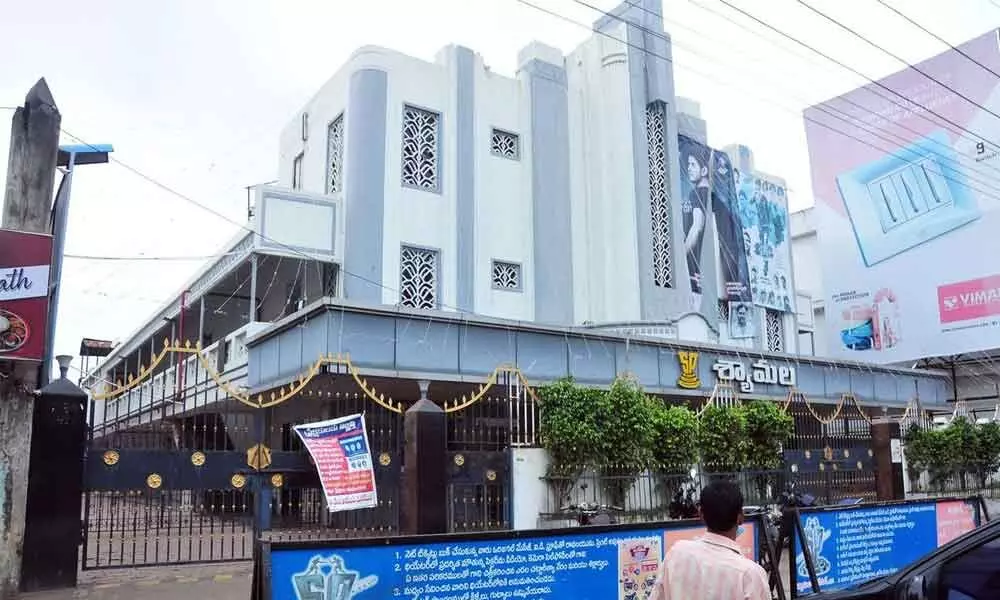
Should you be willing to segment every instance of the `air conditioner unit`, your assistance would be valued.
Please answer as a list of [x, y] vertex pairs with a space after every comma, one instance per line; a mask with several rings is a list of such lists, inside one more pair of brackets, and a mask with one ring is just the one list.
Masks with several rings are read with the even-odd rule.
[[869, 267], [954, 230], [979, 218], [981, 212], [969, 192], [963, 170], [945, 132], [937, 131], [910, 145], [836, 177], [864, 264]]

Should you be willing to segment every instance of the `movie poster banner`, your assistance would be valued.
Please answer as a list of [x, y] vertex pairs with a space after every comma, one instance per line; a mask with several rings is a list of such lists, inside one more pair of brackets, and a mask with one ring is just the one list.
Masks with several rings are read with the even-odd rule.
[[749, 266], [749, 282], [753, 304], [782, 312], [795, 312], [795, 297], [792, 280], [791, 248], [789, 238], [789, 222], [786, 186], [783, 180], [751, 171], [744, 170], [737, 173], [738, 204], [739, 219], [742, 225], [742, 241]]
[[[990, 258], [1000, 255], [1000, 145], [1000, 118], [1000, 81], [973, 61], [1000, 71], [1000, 46], [996, 30], [881, 80], [878, 85], [895, 93], [873, 94], [869, 85], [805, 110], [818, 235], [825, 293], [829, 356], [882, 363], [908, 363], [926, 357], [962, 354], [996, 347], [1000, 329], [1000, 264]], [[951, 90], [930, 81], [921, 72], [950, 84]], [[847, 120], [831, 116], [847, 114]]]
[[[718, 245], [720, 271], [717, 275], [717, 290], [719, 299], [729, 303], [730, 313], [735, 305], [751, 301], [748, 274], [748, 266], [742, 238], [743, 227], [739, 219], [737, 192], [731, 160], [725, 152], [713, 149], [682, 134], [678, 139], [680, 164], [682, 176], [681, 191], [682, 223], [686, 262], [690, 279], [689, 284], [693, 297], [699, 300], [705, 294], [710, 294], [708, 282], [716, 282], [716, 275], [713, 271], [716, 249], [705, 243], [706, 238], [711, 240], [710, 231], [714, 231]], [[699, 301], [693, 308], [701, 308]]]
[[363, 415], [354, 415], [336, 419], [307, 424], [296, 425], [294, 429], [306, 448], [315, 464], [326, 498], [327, 507], [330, 512], [353, 510], [374, 507], [378, 505], [374, 468]]

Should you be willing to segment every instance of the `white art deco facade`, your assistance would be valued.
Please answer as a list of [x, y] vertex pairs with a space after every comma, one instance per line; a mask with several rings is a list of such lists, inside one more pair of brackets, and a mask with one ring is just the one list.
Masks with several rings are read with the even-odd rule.
[[[564, 325], [581, 325], [696, 341], [719, 342], [780, 352], [795, 352], [800, 324], [794, 311], [755, 309], [755, 337], [731, 341], [715, 280], [692, 299], [685, 253], [677, 137], [680, 133], [705, 142], [706, 126], [697, 113], [697, 105], [675, 97], [669, 36], [650, 33], [663, 30], [658, 0], [627, 3], [594, 25], [595, 33], [569, 55], [537, 42], [521, 50], [515, 78], [494, 74], [472, 50], [449, 45], [431, 63], [380, 47], [360, 48], [285, 128], [281, 137], [279, 186], [342, 205], [335, 227], [333, 249], [342, 275], [339, 292], [349, 301], [475, 313], [492, 317]], [[313, 227], [315, 209], [288, 207], [283, 218], [290, 228]], [[714, 226], [708, 224], [704, 232], [706, 248], [716, 247]], [[716, 279], [719, 268], [703, 265], [701, 277]], [[795, 302], [809, 318], [808, 298]]]
[[[686, 246], [692, 194], [689, 164], [678, 157], [680, 140], [705, 146], [709, 124], [700, 118], [698, 104], [675, 96], [669, 37], [663, 30], [659, 0], [629, 1], [593, 25], [595, 32], [569, 55], [536, 42], [521, 50], [515, 77], [494, 74], [472, 50], [449, 45], [431, 63], [380, 47], [361, 47], [290, 121], [281, 133], [278, 182], [258, 187], [250, 223], [169, 302], [113, 351], [94, 376], [113, 382], [153, 362], [164, 339], [200, 341], [214, 365], [237, 380], [245, 375], [248, 338], [326, 296], [357, 306], [400, 306], [410, 309], [455, 312], [547, 325], [588, 327], [623, 334], [727, 345], [767, 352], [796, 354], [800, 332], [811, 330], [811, 300], [797, 292], [787, 249], [780, 284], [785, 290], [784, 308], [746, 302], [738, 312], [721, 299], [719, 215], [702, 206], [699, 275], [693, 279]], [[753, 171], [752, 153], [742, 145], [719, 151], [736, 170]], [[158, 384], [165, 389], [199, 377], [194, 365], [175, 383], [166, 373]], [[728, 327], [731, 314], [744, 314], [749, 323], [738, 337]], [[737, 227], [750, 251], [754, 235]], [[756, 268], [747, 259], [742, 263], [745, 280]]]

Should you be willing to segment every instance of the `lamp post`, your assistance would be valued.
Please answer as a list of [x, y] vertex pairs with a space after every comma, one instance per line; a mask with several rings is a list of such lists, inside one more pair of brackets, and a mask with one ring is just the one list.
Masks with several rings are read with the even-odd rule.
[[114, 150], [110, 144], [82, 144], [59, 146], [57, 164], [63, 174], [52, 211], [51, 220], [51, 228], [53, 236], [53, 251], [50, 281], [50, 300], [48, 310], [48, 329], [46, 333], [45, 354], [42, 364], [39, 388], [49, 383], [54, 351], [55, 334], [61, 288], [61, 278], [73, 172], [76, 165], [101, 164], [109, 162], [109, 154]]

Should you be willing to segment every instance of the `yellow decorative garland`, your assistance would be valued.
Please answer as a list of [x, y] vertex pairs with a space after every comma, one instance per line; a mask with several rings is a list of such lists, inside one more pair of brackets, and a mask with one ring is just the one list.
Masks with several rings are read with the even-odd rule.
[[[348, 354], [328, 354], [322, 356], [287, 386], [283, 386], [277, 391], [271, 391], [269, 395], [259, 394], [253, 397], [244, 389], [238, 388], [228, 381], [210, 364], [199, 343], [186, 342], [182, 345], [179, 341], [165, 339], [162, 351], [153, 359], [148, 367], [142, 366], [137, 377], [129, 376], [125, 384], [118, 382], [113, 385], [107, 385], [104, 392], [91, 392], [94, 400], [109, 400], [124, 394], [135, 388], [151, 377], [154, 369], [171, 353], [195, 355], [207, 375], [232, 398], [252, 408], [269, 408], [282, 403], [298, 394], [320, 373], [324, 364], [344, 367], [367, 397], [380, 406], [394, 413], [404, 414], [403, 404], [381, 394], [362, 376], [358, 368], [353, 365]], [[502, 373], [508, 373], [518, 378], [523, 387], [537, 404], [538, 398], [519, 369], [511, 365], [504, 364], [497, 367], [473, 395], [445, 403], [445, 411], [450, 413], [462, 410], [481, 400], [496, 383]]]
[[[321, 356], [291, 383], [265, 395], [259, 394], [253, 397], [244, 389], [234, 386], [212, 367], [200, 344], [187, 341], [183, 344], [176, 340], [172, 343], [165, 338], [162, 351], [154, 357], [148, 366], [141, 366], [137, 376], [130, 375], [125, 383], [119, 381], [112, 385], [106, 385], [104, 392], [91, 392], [94, 400], [108, 400], [124, 394], [135, 388], [151, 377], [154, 369], [171, 353], [195, 355], [208, 376], [229, 396], [247, 406], [258, 409], [273, 407], [288, 400], [302, 392], [315, 377], [321, 373], [324, 365], [344, 367], [361, 389], [365, 396], [383, 408], [397, 414], [405, 413], [403, 403], [386, 397], [375, 389], [353, 364], [348, 354], [332, 353]], [[520, 369], [510, 364], [502, 364], [497, 367], [475, 393], [444, 403], [444, 410], [448, 413], [461, 411], [481, 400], [497, 383], [501, 375], [506, 373], [516, 378], [537, 406], [541, 402]], [[788, 392], [781, 409], [786, 411], [794, 401], [802, 401], [816, 420], [827, 426], [839, 417], [847, 403], [853, 403], [864, 420], [871, 424], [872, 420], [864, 411], [858, 398], [852, 393], [843, 393], [831, 416], [823, 417], [818, 414], [807, 397], [800, 390], [793, 388]], [[738, 390], [731, 384], [719, 382], [715, 385], [707, 401], [696, 414], [700, 417], [708, 407], [727, 400], [737, 403], [741, 401]], [[901, 421], [909, 415], [912, 405], [908, 404]]]
[[134, 377], [130, 374], [124, 384], [120, 380], [112, 384], [105, 384], [103, 392], [92, 392], [91, 397], [95, 400], [107, 400], [124, 394], [136, 387], [152, 376], [153, 371], [165, 358], [169, 353], [177, 351], [180, 346], [179, 342], [175, 341], [173, 347], [168, 339], [164, 339], [163, 350], [153, 358], [148, 367], [141, 365], [138, 375]]

